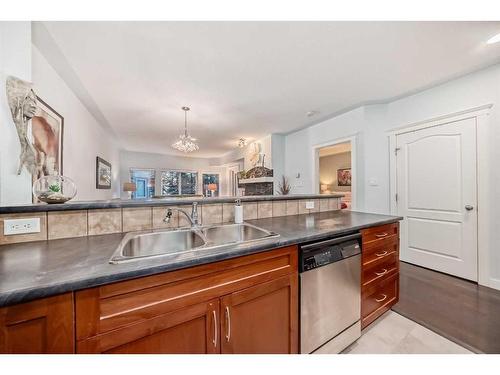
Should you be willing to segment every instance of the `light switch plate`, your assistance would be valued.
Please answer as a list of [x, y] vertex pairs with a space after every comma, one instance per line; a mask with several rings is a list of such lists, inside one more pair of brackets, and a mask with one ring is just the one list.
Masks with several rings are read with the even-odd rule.
[[19, 234], [40, 233], [40, 218], [27, 218], [25, 219], [8, 219], [4, 220], [4, 235], [15, 235]]
[[306, 201], [306, 209], [314, 209], [314, 201]]

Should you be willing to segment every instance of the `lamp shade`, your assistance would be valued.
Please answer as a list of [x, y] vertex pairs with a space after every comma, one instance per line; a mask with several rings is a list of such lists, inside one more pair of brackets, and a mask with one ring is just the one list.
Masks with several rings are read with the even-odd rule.
[[212, 183], [207, 185], [207, 189], [210, 191], [216, 191], [217, 189], [217, 184]]
[[135, 192], [137, 190], [136, 185], [135, 183], [129, 182], [125, 182], [123, 185], [123, 191], [128, 192]]

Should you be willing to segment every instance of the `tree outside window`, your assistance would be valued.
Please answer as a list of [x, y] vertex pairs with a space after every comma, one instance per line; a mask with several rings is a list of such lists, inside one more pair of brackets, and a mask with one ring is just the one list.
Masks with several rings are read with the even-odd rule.
[[181, 171], [176, 171], [171, 170], [167, 171], [161, 171], [161, 195], [167, 196], [184, 195], [192, 195], [196, 194], [197, 188], [197, 182], [198, 174], [197, 172]]

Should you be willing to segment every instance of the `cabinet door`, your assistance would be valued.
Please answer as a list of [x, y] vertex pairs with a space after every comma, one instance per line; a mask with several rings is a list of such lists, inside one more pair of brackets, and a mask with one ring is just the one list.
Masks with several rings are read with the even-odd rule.
[[0, 309], [0, 353], [22, 354], [74, 353], [74, 347], [73, 293], [68, 293], [61, 295], [6, 307]]
[[185, 307], [156, 317], [87, 339], [78, 342], [77, 349], [79, 353], [156, 354], [160, 353], [171, 354], [191, 354], [220, 353], [220, 340], [219, 299], [207, 302]]
[[236, 353], [240, 354], [253, 353], [297, 353], [298, 347], [298, 322], [297, 275], [296, 273], [261, 284], [224, 296], [221, 300], [221, 347], [222, 353]]

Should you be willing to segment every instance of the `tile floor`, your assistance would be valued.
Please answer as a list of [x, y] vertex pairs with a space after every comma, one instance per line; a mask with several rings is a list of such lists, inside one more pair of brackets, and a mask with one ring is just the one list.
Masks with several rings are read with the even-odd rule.
[[361, 338], [343, 351], [346, 354], [467, 354], [472, 352], [420, 325], [392, 311], [388, 311], [373, 324], [363, 331]]

